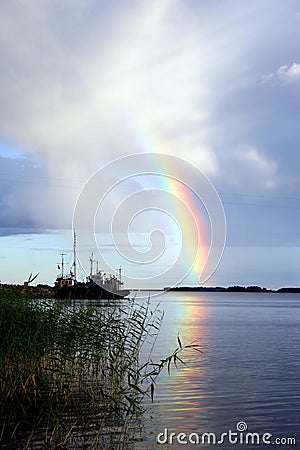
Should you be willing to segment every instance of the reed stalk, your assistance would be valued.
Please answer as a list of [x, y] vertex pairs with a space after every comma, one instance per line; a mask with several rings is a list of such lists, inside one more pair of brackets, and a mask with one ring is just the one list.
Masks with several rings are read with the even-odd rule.
[[[80, 448], [119, 449], [126, 448], [130, 433], [134, 432], [134, 425], [143, 412], [143, 401], [146, 395], [153, 397], [157, 377], [165, 366], [169, 370], [172, 363], [182, 362], [180, 354], [186, 347], [199, 351], [198, 345], [194, 344], [183, 347], [178, 336], [178, 347], [171, 355], [157, 363], [153, 362], [151, 353], [164, 315], [158, 308], [151, 309], [150, 301], [140, 304], [135, 301], [111, 302], [106, 306], [94, 308], [88, 307], [71, 308], [53, 301], [27, 299], [21, 296], [2, 291], [0, 299], [0, 444], [2, 449], [31, 448]], [[141, 350], [147, 343], [150, 349], [147, 358], [141, 364]]]

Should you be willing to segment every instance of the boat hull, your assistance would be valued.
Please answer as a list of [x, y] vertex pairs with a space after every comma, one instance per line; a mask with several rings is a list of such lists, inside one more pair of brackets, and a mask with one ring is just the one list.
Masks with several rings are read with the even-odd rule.
[[96, 299], [94, 300], [103, 299], [122, 299], [127, 296], [131, 292], [128, 290], [123, 290], [115, 292], [111, 292], [100, 286], [94, 283], [82, 283], [78, 282], [72, 286], [68, 286], [56, 287], [55, 292], [55, 298], [58, 299]]

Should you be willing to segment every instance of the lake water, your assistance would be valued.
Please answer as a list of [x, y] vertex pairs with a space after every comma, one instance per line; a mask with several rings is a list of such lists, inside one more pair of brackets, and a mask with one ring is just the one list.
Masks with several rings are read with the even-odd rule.
[[[135, 443], [134, 449], [175, 449], [216, 448], [233, 449], [256, 448], [251, 442], [251, 436], [245, 446], [246, 432], [259, 434], [259, 448], [274, 448], [295, 449], [300, 447], [300, 294], [194, 293], [169, 292], [151, 299], [153, 305], [159, 302], [166, 313], [154, 354], [154, 359], [158, 360], [170, 354], [177, 345], [177, 332], [184, 345], [196, 340], [201, 346], [203, 353], [187, 352], [184, 358], [188, 365], [172, 369], [170, 377], [167, 372], [160, 376], [155, 394], [155, 401], [145, 421], [145, 441]], [[224, 436], [222, 444], [214, 445], [202, 445], [201, 433], [215, 433], [216, 439], [220, 441], [222, 433], [237, 432], [237, 426], [239, 430], [238, 435]], [[296, 438], [297, 444], [288, 443], [288, 438]], [[273, 436], [266, 435], [263, 442], [262, 437], [266, 432]], [[157, 433], [163, 433], [157, 442]], [[195, 433], [200, 436], [198, 442]], [[239, 444], [233, 439], [240, 439]], [[178, 433], [186, 433], [178, 437]]]

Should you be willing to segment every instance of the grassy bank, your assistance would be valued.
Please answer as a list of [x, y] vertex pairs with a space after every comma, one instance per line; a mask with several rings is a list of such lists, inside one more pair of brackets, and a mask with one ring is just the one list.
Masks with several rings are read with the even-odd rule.
[[[160, 328], [162, 313], [158, 310], [151, 311], [150, 302], [136, 304], [132, 301], [114, 303], [98, 308], [84, 307], [72, 308], [53, 302], [31, 300], [2, 291], [0, 301], [0, 438], [1, 448], [13, 449], [24, 448], [108, 448], [117, 449], [126, 448], [128, 439], [143, 411], [142, 404], [145, 395], [153, 395], [155, 379], [165, 366], [169, 367], [172, 362], [180, 361], [180, 353], [184, 350], [178, 338], [178, 347], [173, 354], [156, 364], [151, 360], [151, 351]], [[147, 344], [149, 351], [148, 356], [141, 362], [140, 354], [142, 346]]]

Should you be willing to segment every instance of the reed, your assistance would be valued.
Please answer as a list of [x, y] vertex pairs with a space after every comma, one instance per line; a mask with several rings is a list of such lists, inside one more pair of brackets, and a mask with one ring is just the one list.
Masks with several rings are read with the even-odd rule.
[[[151, 309], [150, 301], [140, 304], [134, 301], [112, 302], [102, 308], [80, 307], [73, 308], [51, 301], [36, 301], [1, 291], [0, 303], [0, 441], [2, 449], [31, 448], [85, 448], [118, 449], [125, 448], [136, 421], [143, 414], [143, 400], [146, 395], [153, 397], [157, 377], [166, 366], [169, 371], [172, 363], [183, 362], [180, 354], [186, 347], [200, 351], [197, 345], [182, 346], [178, 335], [178, 346], [172, 354], [158, 363], [152, 362], [152, 352], [164, 314], [157, 308]], [[141, 357], [141, 352], [145, 347], [149, 348], [147, 356]]]

